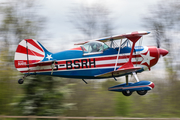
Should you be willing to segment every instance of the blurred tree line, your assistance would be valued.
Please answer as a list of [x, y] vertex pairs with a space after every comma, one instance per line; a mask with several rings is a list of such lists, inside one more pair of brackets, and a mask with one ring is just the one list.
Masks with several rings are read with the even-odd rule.
[[[169, 54], [164, 58], [160, 58], [164, 60], [165, 71], [166, 73], [163, 79], [155, 76], [146, 76], [145, 80], [153, 81], [157, 87], [156, 86], [154, 90], [150, 91], [148, 95], [142, 97], [137, 95], [133, 95], [129, 98], [125, 98], [119, 93], [110, 93], [112, 98], [113, 102], [109, 100], [108, 104], [111, 104], [111, 110], [102, 116], [116, 115], [123, 116], [127, 116], [152, 117], [180, 117], [179, 111], [180, 103], [179, 88], [180, 84], [179, 77], [179, 68], [180, 64], [179, 59], [179, 50], [180, 50], [178, 41], [179, 37], [179, 27], [180, 21], [179, 23], [180, 17], [180, 1], [176, 0], [168, 1], [163, 0], [159, 0], [156, 5], [149, 6], [149, 12], [143, 18], [144, 27], [148, 30], [152, 31], [152, 41], [156, 43], [158, 47], [164, 48], [168, 50]], [[102, 4], [93, 4], [90, 6], [85, 4], [76, 9], [78, 11], [73, 11], [72, 20], [76, 20], [71, 23], [84, 34], [93, 40], [92, 35], [98, 35], [95, 37], [103, 37], [97, 34], [107, 36], [112, 34], [115, 29], [114, 19], [112, 19], [110, 10]], [[99, 112], [99, 116], [101, 116], [101, 112], [108, 107], [101, 107], [101, 109]], [[106, 82], [100, 84], [105, 84], [109, 81], [104, 81]], [[95, 97], [95, 92], [91, 92]], [[96, 113], [99, 111], [97, 111], [90, 109]], [[100, 92], [100, 89], [96, 90], [96, 91]], [[96, 102], [99, 102], [98, 97]], [[109, 84], [107, 88], [112, 85]], [[115, 86], [118, 83], [114, 83]], [[104, 93], [108, 95], [108, 92]], [[103, 32], [104, 34], [100, 33]], [[100, 103], [103, 104], [103, 102]]]
[[17, 84], [17, 80], [23, 76], [18, 74], [14, 67], [14, 50], [13, 45], [17, 46], [19, 42], [23, 39], [34, 38], [38, 38], [43, 30], [44, 25], [45, 21], [45, 17], [38, 15], [37, 12], [40, 7], [36, 1], [22, 0], [18, 0], [10, 1], [11, 0], [4, 2], [0, 3], [0, 11], [2, 18], [0, 22], [1, 26], [0, 27], [0, 38], [1, 42], [0, 55], [0, 66], [1, 64], [0, 73], [0, 114], [3, 115], [42, 115], [47, 116], [58, 115], [62, 114], [63, 110], [69, 106], [63, 102], [65, 95], [64, 95], [68, 90], [67, 85], [62, 84], [61, 79], [57, 78], [53, 78], [48, 76], [31, 76], [27, 78], [25, 84], [21, 86]]
[[[2, 16], [0, 20], [0, 45], [1, 43], [0, 52], [0, 115], [36, 115], [51, 116], [55, 115], [74, 116], [117, 116], [140, 117], [180, 117], [180, 109], [179, 111], [180, 103], [179, 88], [180, 84], [179, 77], [179, 71], [178, 52], [173, 52], [180, 49], [177, 46], [178, 41], [174, 40], [177, 36], [179, 30], [178, 26], [180, 17], [180, 2], [177, 0], [167, 1], [161, 0], [159, 4], [155, 5], [143, 19], [145, 24], [145, 28], [153, 31], [153, 38], [157, 44], [169, 50], [169, 54], [164, 59], [164, 63], [167, 75], [165, 80], [150, 76], [146, 76], [146, 79], [155, 83], [156, 87], [145, 96], [140, 96], [134, 93], [131, 97], [124, 97], [121, 93], [111, 92], [106, 89], [111, 86], [121, 84], [112, 79], [104, 80], [89, 80], [87, 86], [83, 81], [75, 79], [70, 79], [47, 76], [31, 76], [27, 77], [23, 85], [18, 85], [17, 80], [22, 76], [15, 69], [13, 63], [14, 52], [13, 45], [17, 45], [22, 39], [33, 38], [37, 39], [43, 32], [45, 22], [47, 22], [45, 17], [39, 15], [37, 12], [39, 8], [36, 1], [20, 0], [6, 2], [0, 3], [0, 15]], [[76, 7], [72, 8], [72, 14], [71, 19], [73, 19], [72, 24], [88, 38], [92, 39], [92, 38], [112, 35], [115, 29], [115, 25], [112, 18], [110, 10], [102, 4], [96, 4], [92, 5], [80, 5], [77, 10]]]

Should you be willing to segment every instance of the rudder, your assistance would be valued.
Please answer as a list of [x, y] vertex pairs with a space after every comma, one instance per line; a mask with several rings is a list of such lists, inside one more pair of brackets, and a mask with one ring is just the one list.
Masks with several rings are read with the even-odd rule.
[[17, 70], [24, 73], [23, 71], [27, 71], [29, 68], [30, 67], [34, 67], [31, 64], [39, 62], [43, 60], [45, 56], [45, 53], [48, 52], [38, 41], [31, 39], [25, 39], [21, 41], [18, 46], [15, 53], [14, 60], [15, 68], [16, 66]]

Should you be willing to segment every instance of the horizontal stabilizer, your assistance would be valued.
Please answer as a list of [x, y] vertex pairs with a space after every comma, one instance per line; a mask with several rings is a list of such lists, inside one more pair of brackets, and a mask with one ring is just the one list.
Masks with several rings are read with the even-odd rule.
[[94, 76], [97, 77], [102, 77], [115, 76], [120, 76], [125, 74], [129, 74], [133, 72], [135, 72], [143, 68], [139, 67], [132, 67], [130, 68], [125, 68], [118, 70], [109, 72], [102, 74]]
[[29, 64], [26, 65], [29, 66], [27, 65], [32, 66], [30, 65], [39, 66], [45, 66], [54, 64], [56, 61], [54, 60], [50, 60], [52, 61], [46, 61], [40, 62]]

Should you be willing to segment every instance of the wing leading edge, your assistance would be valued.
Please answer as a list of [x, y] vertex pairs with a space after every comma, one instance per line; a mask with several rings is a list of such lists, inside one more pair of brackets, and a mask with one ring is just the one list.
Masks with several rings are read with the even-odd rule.
[[127, 38], [132, 37], [138, 37], [139, 36], [140, 37], [144, 35], [151, 33], [147, 31], [134, 31], [136, 32], [127, 33], [125, 34], [112, 36], [100, 38], [98, 39], [89, 40], [87, 41], [74, 44], [75, 45], [82, 45], [89, 42], [94, 41], [107, 42], [107, 41], [116, 40]]
[[115, 71], [108, 72], [103, 74], [97, 75], [94, 77], [103, 77], [101, 78], [105, 77], [109, 77], [118, 76], [129, 74], [131, 74], [133, 72], [135, 72], [142, 69], [141, 67], [131, 67], [133, 68], [129, 68], [119, 69]]

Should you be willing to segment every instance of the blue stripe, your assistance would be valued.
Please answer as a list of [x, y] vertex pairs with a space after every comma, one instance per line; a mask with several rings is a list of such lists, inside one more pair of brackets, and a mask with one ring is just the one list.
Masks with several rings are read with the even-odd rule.
[[[113, 68], [107, 68], [105, 69], [88, 69], [82, 70], [84, 69], [79, 70], [75, 70], [63, 71], [53, 71], [53, 76], [63, 77], [72, 78], [87, 78], [89, 79], [98, 78], [93, 76], [96, 75], [97, 75], [112, 71], [115, 69]], [[51, 72], [40, 72], [42, 73], [38, 73], [36, 74], [43, 75], [51, 75]]]
[[[106, 50], [101, 54], [87, 55], [84, 56], [83, 53], [83, 51], [77, 50], [68, 50], [60, 52], [53, 54], [52, 55], [53, 59], [56, 60], [64, 60], [71, 59], [82, 58], [97, 57], [109, 55], [116, 55], [118, 53], [118, 49], [120, 48], [114, 48], [116, 49], [112, 48], [110, 48]], [[121, 49], [120, 54], [130, 53], [131, 52], [131, 48], [129, 47], [125, 47]], [[135, 51], [142, 51], [144, 48], [141, 46], [137, 46], [135, 49]]]
[[[53, 75], [52, 73], [53, 76], [63, 77], [70, 78], [79, 78], [83, 79], [81, 78], [88, 79], [96, 79], [98, 78], [94, 76], [97, 75], [98, 75], [106, 73], [113, 71], [114, 71], [114, 70], [113, 66], [112, 68], [96, 69], [98, 68], [94, 69], [83, 69], [75, 70], [59, 71], [53, 71]], [[50, 75], [52, 74], [50, 73], [52, 72], [40, 72], [42, 73], [37, 73], [35, 74], [44, 75]], [[130, 74], [132, 73], [126, 73], [128, 74], [124, 74], [118, 75], [118, 77]], [[100, 78], [108, 78], [113, 76], [109, 76], [107, 77], [97, 77]], [[144, 70], [142, 69], [138, 71], [136, 72], [141, 72]], [[33, 72], [32, 74], [34, 74]]]

